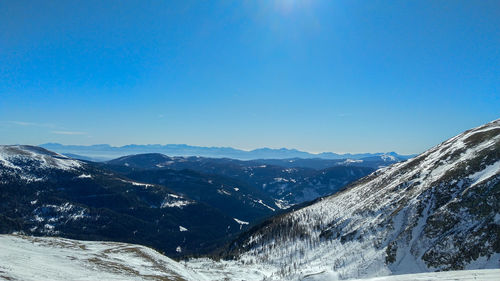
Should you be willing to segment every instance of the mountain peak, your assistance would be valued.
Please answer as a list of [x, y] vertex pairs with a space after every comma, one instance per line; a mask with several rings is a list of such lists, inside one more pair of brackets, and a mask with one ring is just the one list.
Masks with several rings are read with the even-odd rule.
[[36, 167], [37, 170], [48, 169], [54, 169], [69, 170], [80, 167], [82, 164], [80, 161], [72, 159], [60, 154], [36, 146], [22, 145], [0, 145], [0, 163], [5, 169], [4, 173], [8, 170], [13, 170], [19, 172], [21, 171], [28, 172]]

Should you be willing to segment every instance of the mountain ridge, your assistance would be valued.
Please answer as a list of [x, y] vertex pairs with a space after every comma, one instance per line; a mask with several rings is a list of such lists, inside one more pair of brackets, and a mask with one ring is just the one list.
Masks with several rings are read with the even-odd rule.
[[331, 152], [324, 152], [315, 154], [295, 149], [281, 148], [277, 149], [267, 148], [259, 148], [247, 151], [230, 147], [212, 147], [194, 146], [183, 144], [169, 144], [163, 145], [157, 144], [139, 145], [133, 144], [115, 147], [108, 144], [90, 145], [65, 145], [57, 143], [46, 143], [38, 146], [63, 154], [71, 154], [94, 158], [94, 160], [107, 160], [133, 154], [156, 153], [160, 153], [172, 156], [197, 156], [219, 158], [229, 158], [243, 160], [268, 159], [280, 159], [299, 158], [310, 159], [315, 158], [335, 160], [336, 159], [357, 159], [375, 156], [387, 155], [399, 158], [403, 160], [413, 157], [415, 155], [401, 155], [394, 152], [378, 153], [339, 154]]

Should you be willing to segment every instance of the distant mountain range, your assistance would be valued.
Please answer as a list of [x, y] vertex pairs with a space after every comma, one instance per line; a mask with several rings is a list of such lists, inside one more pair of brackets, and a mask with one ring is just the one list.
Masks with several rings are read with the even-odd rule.
[[104, 161], [127, 155], [150, 153], [161, 153], [170, 156], [197, 156], [219, 158], [229, 158], [243, 160], [266, 159], [287, 159], [296, 158], [309, 159], [313, 158], [328, 159], [332, 160], [337, 159], [357, 159], [381, 156], [385, 155], [389, 157], [394, 157], [398, 160], [407, 160], [415, 155], [401, 155], [394, 152], [382, 153], [339, 154], [330, 152], [326, 152], [315, 154], [294, 149], [280, 148], [281, 149], [261, 148], [249, 151], [242, 150], [229, 147], [210, 147], [194, 146], [183, 144], [170, 144], [162, 145], [158, 144], [144, 145], [137, 145], [133, 144], [117, 147], [111, 146], [107, 144], [91, 145], [87, 146], [81, 145], [64, 145], [57, 143], [40, 144], [41, 147], [79, 159], [98, 161]]

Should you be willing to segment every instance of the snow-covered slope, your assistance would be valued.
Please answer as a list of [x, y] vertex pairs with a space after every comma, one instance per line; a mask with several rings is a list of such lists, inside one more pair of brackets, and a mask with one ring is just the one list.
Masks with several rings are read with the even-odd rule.
[[58, 238], [45, 238], [11, 235], [0, 235], [0, 280], [105, 280], [202, 280], [199, 275], [176, 262], [147, 247], [130, 244], [110, 242], [97, 242], [81, 241]]
[[[208, 280], [207, 276], [198, 273], [190, 269], [183, 264], [175, 261], [147, 247], [131, 244], [111, 242], [98, 242], [82, 241], [51, 237], [45, 238], [15, 235], [0, 235], [0, 280], [34, 280], [38, 281], [49, 280], [53, 281], [64, 280], [148, 280], [199, 281]], [[469, 270], [431, 273], [401, 275], [359, 280], [357, 281], [375, 281], [446, 280], [462, 281], [469, 280], [479, 280], [490, 281], [497, 280], [500, 275], [500, 269], [490, 269], [488, 270]], [[304, 277], [303, 281], [324, 280], [333, 280], [324, 275], [310, 275]], [[244, 276], [242, 280], [255, 280], [260, 277], [250, 272]], [[214, 279], [225, 280], [226, 273], [221, 273]], [[220, 263], [214, 263], [214, 269], [220, 268]]]
[[222, 262], [222, 269], [209, 268], [210, 260], [193, 260], [188, 264], [213, 279], [220, 277], [221, 272], [226, 272], [231, 279], [243, 278], [247, 274], [279, 280], [302, 279], [306, 277], [347, 279], [413, 273], [467, 269], [500, 268], [500, 119], [465, 132], [437, 146], [414, 158], [377, 171], [353, 184], [344, 191], [319, 200], [311, 205], [291, 213], [274, 218], [253, 229], [235, 241], [222, 256], [236, 259]]

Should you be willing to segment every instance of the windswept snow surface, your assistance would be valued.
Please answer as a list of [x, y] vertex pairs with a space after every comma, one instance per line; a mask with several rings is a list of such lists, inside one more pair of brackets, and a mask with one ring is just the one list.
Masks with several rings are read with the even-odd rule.
[[229, 278], [237, 280], [244, 279], [247, 274], [270, 280], [300, 280], [314, 276], [325, 280], [367, 278], [390, 275], [466, 269], [500, 268], [500, 255], [498, 251], [498, 216], [500, 212], [498, 193], [500, 181], [500, 119], [474, 129], [467, 131], [445, 142], [412, 159], [379, 170], [353, 184], [345, 190], [291, 213], [273, 218], [271, 222], [249, 233], [234, 243], [230, 256], [235, 255], [238, 259], [221, 262], [220, 269], [210, 265], [210, 260], [191, 260], [187, 265], [215, 281], [220, 277], [220, 272], [231, 272]]
[[32, 280], [36, 281], [49, 280], [53, 281], [64, 280], [204, 280], [204, 278], [180, 264], [147, 247], [123, 243], [107, 242], [96, 242], [80, 241], [58, 238], [45, 238], [11, 235], [0, 235], [0, 280]]

